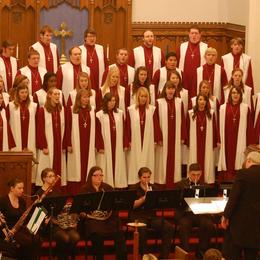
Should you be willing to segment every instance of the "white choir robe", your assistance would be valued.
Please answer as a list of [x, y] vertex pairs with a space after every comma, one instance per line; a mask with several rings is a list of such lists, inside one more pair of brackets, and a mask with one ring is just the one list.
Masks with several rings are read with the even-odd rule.
[[[48, 112], [44, 107], [44, 118], [45, 132], [47, 143], [47, 147], [49, 152], [47, 155], [43, 153], [43, 150], [38, 149], [38, 162], [39, 162], [37, 170], [36, 179], [36, 183], [37, 187], [42, 185], [41, 174], [42, 170], [48, 167], [52, 168], [53, 164], [54, 151], [53, 146], [54, 148], [53, 131], [52, 114]], [[62, 154], [61, 152], [61, 185], [64, 186], [67, 184], [66, 160], [66, 153], [62, 151], [61, 147]], [[64, 138], [65, 126], [65, 114], [63, 106], [60, 115], [61, 132], [61, 136], [62, 140]], [[62, 145], [62, 141], [61, 140], [61, 145]]]
[[[67, 154], [67, 181], [72, 182], [80, 182], [81, 180], [81, 164], [80, 157], [81, 159], [80, 150], [80, 146], [85, 144], [83, 144], [80, 140], [79, 121], [79, 114], [76, 114], [72, 112], [72, 126], [71, 139], [73, 152]], [[90, 113], [90, 119], [91, 121], [90, 134], [88, 160], [87, 165], [88, 165], [87, 169], [87, 173], [88, 173], [91, 168], [92, 167], [96, 165], [95, 150], [95, 132], [96, 127], [95, 120], [96, 120], [94, 107], [92, 107]], [[73, 111], [73, 107], [71, 107], [71, 111]]]
[[[2, 76], [4, 83], [6, 93], [8, 91], [7, 86], [7, 81], [6, 68], [5, 63], [2, 57], [0, 57], [0, 75]], [[14, 81], [15, 77], [17, 73], [17, 62], [16, 58], [12, 57], [10, 57], [11, 66], [12, 72], [12, 84]]]
[[6, 107], [9, 103], [10, 99], [10, 95], [6, 92], [2, 92], [4, 102], [5, 106]]
[[[179, 69], [182, 71], [184, 71], [184, 67], [185, 61], [186, 53], [188, 46], [188, 40], [180, 45], [180, 52]], [[199, 43], [200, 55], [200, 66], [204, 65], [206, 63], [205, 58], [205, 52], [208, 47], [208, 45], [206, 43], [202, 42]]]
[[[37, 42], [31, 46], [33, 49], [38, 51], [40, 55], [40, 57], [39, 66], [45, 68], [47, 71], [46, 66], [46, 61], [44, 48], [40, 42]], [[57, 49], [57, 48], [56, 44], [52, 43], [50, 43], [50, 49], [52, 54], [53, 60], [53, 67], [54, 73], [56, 73], [58, 69], [58, 64], [59, 64], [58, 60], [59, 60]]]
[[[234, 68], [234, 58], [232, 54], [233, 53], [229, 53], [222, 56], [222, 61], [227, 75], [227, 79], [230, 80], [232, 76], [232, 72]], [[248, 71], [251, 60], [251, 57], [247, 55], [244, 53], [242, 53], [240, 57], [239, 66], [240, 70], [241, 68], [243, 72], [243, 81], [245, 84], [248, 76]]]
[[[46, 101], [47, 93], [44, 89], [41, 89], [37, 91], [33, 94], [37, 96], [39, 107], [43, 107]], [[63, 104], [63, 95], [61, 90], [59, 90], [60, 94], [60, 103]]]
[[[150, 100], [150, 104], [153, 105], [155, 105], [156, 101], [155, 91], [155, 87], [152, 83], [149, 87]], [[132, 83], [129, 87], [130, 93], [129, 92], [130, 96], [130, 105], [136, 104], [136, 95], [137, 94], [133, 95], [133, 86]]]
[[[213, 131], [213, 121], [214, 111], [210, 110], [211, 115], [211, 119], [206, 118], [206, 132], [205, 149], [204, 170], [204, 179], [205, 183], [214, 183], [215, 181], [215, 163], [214, 159], [215, 157], [214, 152]], [[193, 109], [188, 111], [188, 115], [190, 120], [189, 143], [189, 165], [194, 164], [192, 163], [197, 163], [197, 116], [193, 121], [192, 117], [194, 113]]]
[[[61, 88], [64, 95], [65, 101], [66, 104], [67, 102], [70, 91], [72, 91], [74, 88], [74, 70], [73, 66], [71, 62], [64, 63], [66, 64], [61, 65], [62, 75], [62, 86]], [[83, 64], [81, 64], [81, 68], [82, 72], [86, 72], [89, 76], [90, 78], [90, 68]]]
[[[101, 86], [102, 78], [103, 74], [105, 70], [104, 52], [103, 46], [98, 44], [95, 44], [95, 48], [97, 55], [98, 59], [99, 77], [99, 87]], [[79, 47], [81, 50], [82, 51], [81, 56], [81, 63], [86, 66], [87, 66], [86, 61], [87, 63], [87, 57], [88, 53], [87, 52], [87, 47], [86, 49], [85, 45], [80, 45]]]
[[[135, 70], [134, 68], [129, 65], [127, 65], [128, 82], [128, 85], [132, 84], [134, 80]], [[116, 63], [109, 65], [109, 69], [113, 67], [118, 67]]]
[[[94, 107], [95, 110], [96, 106], [96, 91], [93, 89], [91, 89], [91, 93], [92, 95], [90, 97], [89, 102], [90, 100], [90, 105]], [[74, 89], [73, 90], [69, 92], [69, 97], [71, 101], [72, 105], [76, 104], [75, 103], [76, 95], [77, 95], [77, 91], [78, 90]], [[68, 101], [67, 104], [68, 106]]]
[[[167, 102], [164, 97], [159, 99], [157, 99], [158, 105], [159, 118], [160, 128], [161, 128], [164, 142], [163, 141], [163, 146], [156, 146], [155, 151], [155, 173], [154, 179], [155, 183], [161, 184], [165, 184], [166, 182], [167, 167], [168, 145], [167, 141], [169, 133], [168, 132], [168, 107]], [[173, 169], [174, 173], [174, 178], [173, 182], [176, 183], [182, 179], [181, 172], [181, 162], [182, 164], [181, 151], [182, 147], [181, 142], [181, 133], [182, 115], [181, 110], [182, 112], [182, 102], [180, 98], [174, 98], [175, 110], [175, 127], [176, 125], [175, 132], [175, 157], [174, 162], [175, 168]]]
[[[240, 107], [240, 117], [239, 122], [238, 135], [236, 151], [235, 166], [235, 170], [238, 170], [242, 168], [243, 163], [245, 159], [245, 155], [244, 153], [246, 148], [247, 142], [247, 123], [248, 105], [241, 102]], [[220, 141], [221, 145], [219, 154], [218, 171], [225, 171], [227, 170], [225, 154], [225, 125], [226, 109], [226, 105], [228, 104], [224, 104], [220, 106], [219, 117], [219, 121]]]
[[[212, 94], [217, 97], [218, 100], [221, 100], [221, 92], [222, 88], [221, 83], [221, 66], [217, 64], [215, 64], [214, 69], [214, 80], [212, 90], [213, 88], [213, 92]], [[197, 68], [197, 94], [199, 94], [199, 85], [200, 83], [203, 79], [203, 66], [199, 66], [201, 67]]]
[[2, 125], [3, 129], [3, 140], [2, 149], [3, 153], [5, 151], [9, 151], [9, 146], [8, 129], [8, 123], [6, 117], [6, 113], [5, 109], [1, 109], [3, 110], [0, 110], [0, 112], [3, 122], [2, 120], [3, 126]]
[[[9, 103], [10, 119], [9, 123], [11, 128], [16, 146], [16, 147], [12, 148], [12, 151], [22, 151], [22, 138], [21, 133], [20, 112], [20, 107], [16, 108], [13, 101]], [[28, 137], [28, 141], [27, 148], [31, 151], [33, 152], [33, 156], [37, 159], [36, 148], [36, 124], [35, 120], [37, 109], [37, 104], [33, 102], [30, 102], [30, 104], [28, 108], [29, 110], [29, 122]], [[37, 165], [32, 166], [32, 183], [35, 183], [35, 177], [37, 169]]]
[[[135, 48], [134, 47], [133, 51], [135, 63], [135, 69], [136, 69], [141, 66], [146, 66], [145, 60], [145, 56], [144, 49], [142, 46], [139, 46]], [[153, 76], [155, 72], [156, 71], [161, 68], [161, 59], [162, 61], [161, 49], [155, 46], [153, 46], [152, 49], [153, 56], [152, 54], [153, 61]]]
[[99, 153], [97, 156], [97, 162], [99, 166], [103, 169], [104, 175], [104, 181], [113, 187], [118, 188], [123, 188], [127, 187], [126, 161], [123, 141], [123, 137], [124, 125], [123, 126], [124, 118], [124, 114], [122, 110], [118, 109], [118, 112], [113, 112], [116, 128], [116, 138], [115, 161], [115, 178], [113, 178], [113, 171], [112, 154], [111, 139], [110, 126], [110, 122], [109, 115], [101, 110], [95, 114], [100, 122], [101, 126], [101, 132], [103, 137], [104, 143], [104, 154]]
[[[128, 171], [128, 183], [129, 185], [137, 183], [139, 180], [138, 176], [138, 172], [141, 167], [147, 167], [154, 173], [155, 165], [155, 154], [154, 131], [153, 116], [155, 111], [155, 107], [153, 105], [149, 105], [149, 108], [146, 108], [146, 113], [143, 144], [143, 147], [141, 147], [141, 137], [140, 120], [139, 109], [136, 109], [136, 105], [131, 105], [128, 109], [131, 122], [131, 146], [130, 151], [128, 151], [127, 159]], [[154, 174], [152, 174], [150, 183], [154, 183]]]
[[[32, 91], [32, 84], [31, 82], [32, 78], [32, 74], [30, 68], [27, 66], [24, 67], [20, 69], [21, 74], [27, 77], [29, 81], [28, 87], [29, 91], [30, 96], [31, 95], [35, 94]], [[41, 81], [43, 83], [44, 76], [47, 72], [47, 70], [46, 69], [42, 67], [38, 67], [38, 71], [40, 75]], [[41, 86], [40, 84], [39, 86]]]

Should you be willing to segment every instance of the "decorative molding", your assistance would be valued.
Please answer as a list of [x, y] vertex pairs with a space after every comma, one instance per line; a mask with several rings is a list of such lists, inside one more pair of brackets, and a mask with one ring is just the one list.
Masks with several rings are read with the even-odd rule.
[[72, 6], [72, 7], [79, 8], [80, 8], [80, 0], [48, 0], [48, 7], [50, 8], [55, 7], [63, 3], [66, 3]]

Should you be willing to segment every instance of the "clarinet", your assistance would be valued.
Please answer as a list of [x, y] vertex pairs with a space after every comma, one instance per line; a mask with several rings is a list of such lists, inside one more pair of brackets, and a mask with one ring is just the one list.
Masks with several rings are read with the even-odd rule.
[[21, 227], [24, 223], [29, 213], [34, 206], [42, 201], [52, 189], [61, 178], [59, 175], [57, 175], [55, 180], [52, 185], [50, 185], [44, 193], [40, 196], [27, 208], [19, 219], [16, 223], [12, 228], [9, 233], [8, 236], [5, 237], [5, 241], [9, 242], [12, 240], [14, 240], [14, 237], [16, 233]]

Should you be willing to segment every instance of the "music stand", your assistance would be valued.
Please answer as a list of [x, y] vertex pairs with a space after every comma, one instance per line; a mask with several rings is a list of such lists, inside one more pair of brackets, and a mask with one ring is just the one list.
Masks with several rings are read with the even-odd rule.
[[[61, 212], [65, 205], [67, 200], [72, 196], [49, 196], [47, 197], [46, 197], [39, 203], [37, 205], [42, 206], [50, 213], [51, 220], [54, 216], [56, 216]], [[51, 245], [53, 238], [53, 223], [54, 222], [50, 221], [50, 226], [49, 245], [49, 259], [53, 259], [52, 256], [52, 243]]]
[[[182, 193], [182, 197], [184, 198], [186, 197], [190, 198], [195, 197], [196, 194], [198, 198], [199, 197], [215, 197], [218, 195], [218, 191], [217, 186], [213, 186], [205, 184], [206, 185], [193, 185], [189, 188], [187, 189], [183, 189]], [[199, 192], [197, 195], [197, 191], [199, 190]]]
[[88, 193], [80, 194], [75, 196], [73, 202], [71, 209], [71, 212], [74, 213], [78, 213], [97, 209], [99, 204], [102, 197], [103, 192], [94, 192], [92, 193]]
[[136, 198], [136, 192], [133, 190], [125, 190], [123, 191], [109, 191], [105, 192], [104, 196], [101, 203], [100, 208], [102, 210], [129, 210], [133, 208], [133, 205]]
[[181, 194], [181, 190], [177, 189], [172, 189], [174, 190], [160, 190], [148, 191], [146, 194], [146, 198], [143, 206], [145, 210], [146, 209], [159, 209], [174, 208], [178, 208], [180, 204]]

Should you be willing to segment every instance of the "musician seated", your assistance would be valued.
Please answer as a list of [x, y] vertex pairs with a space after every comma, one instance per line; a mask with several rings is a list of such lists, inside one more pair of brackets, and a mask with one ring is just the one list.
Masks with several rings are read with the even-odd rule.
[[[188, 207], [185, 203], [185, 205], [182, 209], [176, 209], [175, 214], [175, 219], [178, 224], [179, 230], [179, 235], [181, 243], [181, 246], [184, 250], [189, 252], [190, 250], [189, 240], [193, 227], [198, 227], [199, 246], [198, 250], [198, 254], [201, 255], [209, 248], [210, 240], [214, 231], [214, 226], [213, 219], [208, 215], [197, 215], [193, 214], [189, 209], [188, 211]], [[202, 173], [200, 165], [197, 163], [193, 163], [189, 167], [188, 177], [176, 183], [176, 188], [182, 189], [190, 189], [194, 185], [204, 185], [200, 182], [200, 178]], [[195, 196], [195, 190], [194, 193]]]
[[[26, 211], [26, 201], [22, 198], [24, 191], [24, 184], [22, 180], [16, 178], [9, 181], [8, 185], [10, 189], [8, 194], [4, 197], [0, 198], [0, 212], [3, 214], [6, 225], [2, 224], [0, 238], [1, 242], [0, 245], [6, 247], [0, 248], [0, 252], [2, 251], [6, 252], [7, 250], [7, 255], [14, 256], [21, 260], [28, 259], [28, 260], [33, 259], [36, 252], [37, 248], [36, 244], [33, 244], [33, 237], [25, 226], [23, 225], [25, 221], [21, 221], [23, 213]], [[4, 241], [8, 240], [9, 242]]]
[[[69, 213], [71, 205], [71, 201], [67, 201], [67, 202], [62, 211], [56, 218], [51, 219], [53, 226], [52, 233], [53, 231], [53, 237], [56, 242], [56, 247], [58, 259], [61, 260], [69, 259], [69, 255], [75, 255], [76, 244], [80, 240], [80, 236], [77, 230], [77, 217]], [[43, 185], [35, 194], [41, 197], [45, 193], [48, 198], [54, 197], [60, 194], [55, 191], [55, 181], [57, 181], [57, 177], [53, 169], [49, 168], [45, 168], [41, 173], [41, 177]], [[47, 237], [49, 236], [50, 229], [50, 225], [46, 225], [41, 231], [41, 235]]]
[[146, 193], [155, 188], [155, 186], [150, 184], [151, 173], [152, 174], [150, 169], [146, 167], [141, 167], [138, 172], [138, 176], [140, 180], [132, 189], [136, 189], [136, 198], [137, 198], [134, 202], [134, 208], [130, 214], [131, 221], [135, 221], [138, 220], [138, 222], [145, 223], [147, 227], [142, 227], [138, 228], [139, 234], [139, 248], [142, 255], [148, 253], [147, 248], [147, 228], [152, 228], [162, 235], [162, 240], [160, 252], [159, 259], [167, 259], [170, 253], [171, 247], [171, 243], [173, 236], [173, 226], [166, 220], [162, 218], [156, 217], [156, 210], [145, 210], [143, 206], [146, 199]]
[[[82, 213], [80, 215], [85, 215], [84, 224], [85, 236], [91, 240], [94, 252], [97, 260], [102, 260], [104, 257], [104, 247], [103, 242], [106, 237], [113, 237], [115, 242], [116, 259], [127, 259], [125, 240], [122, 230], [120, 230], [120, 222], [118, 217], [116, 213], [111, 211], [102, 211], [98, 209], [93, 211]], [[113, 189], [111, 186], [103, 182], [103, 172], [101, 168], [97, 166], [93, 166], [89, 171], [86, 184], [82, 187], [80, 193], [84, 194], [85, 193], [112, 191]]]

